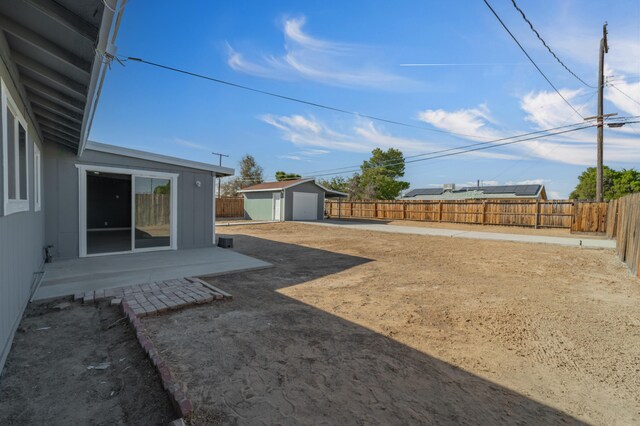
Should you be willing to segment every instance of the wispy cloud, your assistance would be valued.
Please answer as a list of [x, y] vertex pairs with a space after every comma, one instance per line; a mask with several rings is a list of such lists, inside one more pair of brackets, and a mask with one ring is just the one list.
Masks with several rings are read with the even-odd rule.
[[618, 73], [610, 67], [605, 67], [605, 75], [612, 76], [610, 79], [610, 84], [606, 88], [604, 96], [606, 100], [612, 103], [617, 108], [630, 115], [640, 115], [640, 81], [634, 82], [628, 82], [627, 78], [624, 74]]
[[282, 155], [278, 156], [278, 158], [291, 160], [296, 161], [302, 161], [303, 159], [302, 157], [295, 155], [290, 155], [286, 154], [288, 155]]
[[[434, 141], [397, 136], [389, 133], [369, 120], [360, 119], [343, 130], [334, 130], [314, 117], [297, 115], [289, 116], [280, 116], [268, 114], [260, 117], [262, 121], [280, 130], [282, 139], [301, 147], [311, 147], [316, 152], [332, 150], [362, 153], [368, 153], [375, 148], [389, 149], [394, 148], [401, 150], [405, 155], [420, 154], [436, 151], [452, 147], [438, 141]], [[477, 157], [510, 160], [521, 158], [513, 154], [491, 151], [480, 151], [463, 154], [467, 157]]]
[[207, 151], [211, 151], [209, 150], [211, 149], [201, 144], [186, 140], [178, 138], [174, 139], [174, 141], [176, 144], [195, 149]]
[[371, 49], [352, 44], [337, 42], [316, 38], [305, 32], [306, 18], [304, 16], [283, 20], [284, 45], [282, 54], [264, 54], [258, 59], [248, 60], [243, 53], [237, 51], [227, 42], [227, 63], [233, 69], [239, 72], [271, 79], [304, 79], [335, 86], [375, 88], [385, 90], [403, 90], [420, 88], [422, 84], [383, 70], [374, 66], [362, 66], [362, 64], [371, 62]]
[[[575, 165], [593, 165], [595, 161], [594, 137], [595, 131], [584, 130], [579, 132], [558, 135], [521, 142], [504, 148], [512, 155], [531, 158], [537, 158]], [[439, 109], [418, 112], [418, 118], [440, 129], [462, 134], [475, 135], [464, 138], [472, 141], [483, 141], [487, 138], [497, 139], [530, 132], [530, 130], [513, 129], [508, 132], [498, 129], [487, 105], [481, 105], [477, 107], [450, 111]], [[532, 91], [519, 98], [524, 120], [532, 124], [537, 129], [547, 129], [582, 122], [581, 118], [553, 91]], [[637, 145], [637, 138], [621, 137], [621, 131], [617, 130], [607, 136], [606, 161], [627, 163], [640, 161], [640, 151], [632, 148]], [[561, 94], [585, 115], [589, 114], [594, 107], [595, 99], [589, 97], [590, 93], [580, 89], [574, 90], [562, 89]], [[499, 159], [493, 151], [479, 151], [478, 156], [489, 154]], [[630, 128], [627, 132], [635, 130]]]
[[[521, 109], [525, 112], [525, 120], [533, 124], [539, 129], [544, 129], [553, 128], [582, 121], [582, 118], [575, 113], [560, 97], [557, 93], [550, 91], [532, 91], [522, 97], [520, 104]], [[569, 103], [577, 105], [576, 99], [585, 93], [582, 89], [571, 90], [567, 89], [561, 89], [560, 92]], [[588, 104], [585, 108], [588, 112]]]
[[467, 135], [471, 135], [468, 139], [479, 140], [483, 140], [487, 138], [497, 138], [502, 137], [502, 133], [489, 127], [494, 121], [487, 106], [484, 103], [475, 108], [461, 109], [453, 111], [448, 111], [441, 109], [432, 110], [432, 109], [425, 110], [418, 113], [418, 119], [430, 124], [439, 129]]

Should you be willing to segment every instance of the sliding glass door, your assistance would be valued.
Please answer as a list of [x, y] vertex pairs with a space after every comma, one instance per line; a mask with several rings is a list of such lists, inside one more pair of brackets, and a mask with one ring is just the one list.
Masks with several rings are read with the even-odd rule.
[[135, 191], [134, 206], [134, 216], [135, 230], [134, 237], [134, 249], [147, 249], [171, 246], [171, 179], [166, 179], [134, 176], [134, 187]]
[[177, 249], [177, 204], [176, 183], [178, 178], [177, 174], [133, 170], [96, 166], [79, 166], [81, 191], [80, 208], [80, 256], [85, 256], [170, 249]]

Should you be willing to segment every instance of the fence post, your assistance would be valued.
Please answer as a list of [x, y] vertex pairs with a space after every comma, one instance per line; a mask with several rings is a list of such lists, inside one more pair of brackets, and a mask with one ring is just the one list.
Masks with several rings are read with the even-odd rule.
[[441, 222], [442, 218], [442, 203], [440, 200], [438, 203], [438, 222]]
[[481, 224], [485, 225], [485, 220], [486, 208], [487, 202], [485, 199], [482, 204], [482, 215]]
[[536, 200], [536, 207], [535, 220], [534, 229], [538, 229], [539, 223], [540, 208], [540, 204], [539, 200]]
[[341, 219], [341, 198], [338, 198], [338, 219]]

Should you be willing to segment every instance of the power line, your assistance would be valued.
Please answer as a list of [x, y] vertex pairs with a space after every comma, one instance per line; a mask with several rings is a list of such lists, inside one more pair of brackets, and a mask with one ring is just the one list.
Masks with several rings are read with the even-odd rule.
[[[535, 159], [531, 165], [525, 169], [520, 171], [517, 177], [512, 178], [517, 179], [525, 173], [529, 171], [535, 165], [544, 158], [538, 157], [540, 158]], [[577, 108], [580, 112], [591, 100], [597, 93], [595, 90], [589, 97], [582, 105]], [[491, 180], [495, 180], [505, 172], [512, 169], [515, 164], [513, 165], [494, 176]], [[549, 157], [560, 145], [559, 144], [546, 153]], [[571, 114], [562, 122], [563, 126], [571, 118]], [[521, 163], [524, 159], [521, 159], [517, 162]]]
[[520, 13], [522, 17], [528, 24], [537, 37], [547, 49], [549, 52], [566, 70], [583, 84], [588, 87], [596, 89], [596, 86], [591, 85], [587, 83], [570, 69], [568, 67], [556, 54], [547, 44], [536, 29], [534, 27], [531, 21], [527, 17], [514, 0], [511, 0], [513, 5]]
[[608, 86], [612, 87], [626, 97], [635, 103], [639, 105], [640, 105], [640, 102], [634, 99], [629, 95], [620, 89], [615, 85], [611, 83], [608, 83]]
[[[548, 129], [540, 130], [526, 133], [492, 140], [484, 142], [480, 142], [472, 144], [451, 148], [435, 151], [407, 156], [404, 157], [405, 161], [407, 159], [426, 156], [463, 149], [464, 149], [481, 145], [493, 144], [497, 142], [543, 133], [547, 133], [553, 131], [570, 127], [584, 125], [583, 121], [578, 123], [570, 124]], [[338, 168], [319, 170], [309, 172], [309, 174], [345, 170], [345, 169], [349, 170], [355, 167], [360, 167], [356, 165], [351, 166], [346, 166]], [[384, 166], [384, 163], [380, 164]]]
[[531, 57], [521, 44], [509, 29], [492, 7], [487, 0], [483, 0], [486, 5], [491, 11], [496, 18], [511, 37], [519, 47], [529, 60], [548, 83], [554, 90], [571, 109], [579, 116], [584, 119], [584, 118], [569, 102], [560, 92]]
[[453, 135], [467, 137], [475, 137], [475, 136], [410, 124], [398, 121], [360, 113], [339, 108], [327, 105], [288, 96], [243, 85], [224, 80], [201, 74], [157, 63], [134, 57], [118, 58], [121, 60], [129, 60], [142, 63], [159, 68], [179, 73], [225, 85], [257, 93], [285, 100], [345, 114], [352, 115], [369, 119], [376, 121], [400, 126]]
[[[485, 146], [478, 147], [471, 149], [456, 152], [448, 153], [426, 158], [421, 158], [408, 161], [404, 161], [386, 165], [386, 167], [397, 165], [414, 163], [424, 161], [447, 157], [451, 156], [464, 154], [477, 151], [499, 147], [542, 138], [572, 132], [589, 128], [596, 127], [595, 123], [575, 128], [565, 130], [553, 133], [546, 134], [523, 139]], [[358, 169], [336, 173], [329, 173], [317, 175], [314, 177], [334, 175], [338, 175], [357, 171]]]

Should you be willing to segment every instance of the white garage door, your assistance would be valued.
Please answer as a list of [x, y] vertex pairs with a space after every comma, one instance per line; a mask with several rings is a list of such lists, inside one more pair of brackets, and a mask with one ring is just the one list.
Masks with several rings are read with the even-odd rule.
[[318, 220], [318, 193], [293, 192], [293, 220]]

